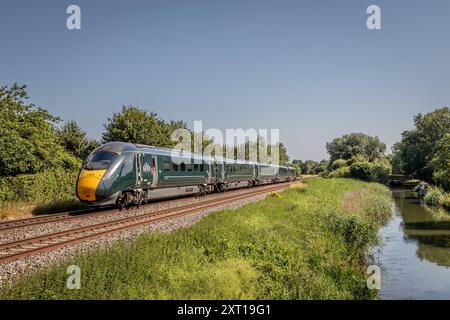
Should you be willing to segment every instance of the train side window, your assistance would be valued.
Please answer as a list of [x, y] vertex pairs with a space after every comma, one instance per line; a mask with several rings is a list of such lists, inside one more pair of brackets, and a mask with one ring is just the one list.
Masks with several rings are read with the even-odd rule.
[[183, 163], [181, 163], [180, 166], [180, 171], [186, 171], [186, 165]]
[[120, 177], [124, 177], [130, 174], [132, 174], [134, 167], [134, 156], [132, 155], [129, 156], [124, 159], [124, 160], [120, 169], [119, 175]]
[[164, 159], [163, 163], [163, 167], [165, 172], [169, 172], [170, 170], [170, 162], [168, 160]]
[[199, 165], [198, 164], [194, 164], [194, 171], [197, 172], [199, 171]]
[[154, 157], [152, 157], [152, 167], [155, 168], [156, 166], [156, 158]]
[[188, 172], [191, 172], [192, 170], [192, 164], [187, 164], [186, 167]]
[[200, 164], [200, 171], [203, 172], [204, 170], [204, 164]]
[[178, 170], [178, 164], [174, 163], [172, 165], [172, 171], [177, 172]]

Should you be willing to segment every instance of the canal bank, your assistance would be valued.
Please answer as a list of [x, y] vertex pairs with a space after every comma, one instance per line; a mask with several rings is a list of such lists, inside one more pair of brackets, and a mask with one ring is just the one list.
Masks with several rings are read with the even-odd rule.
[[450, 299], [450, 213], [444, 209], [435, 207], [431, 208], [423, 205], [416, 199], [396, 198], [391, 219], [381, 230], [381, 235], [383, 239], [383, 245], [377, 248], [375, 253], [376, 261], [381, 268], [382, 281], [379, 299]]

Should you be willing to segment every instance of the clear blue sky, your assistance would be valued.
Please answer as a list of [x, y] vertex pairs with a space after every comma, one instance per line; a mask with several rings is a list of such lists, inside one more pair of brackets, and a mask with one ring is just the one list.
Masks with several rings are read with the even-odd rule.
[[[361, 131], [379, 137], [390, 146], [399, 139], [402, 131], [411, 128], [413, 115], [450, 104], [450, 1], [392, 1], [299, 1], [230, 0], [92, 1], [62, 0], [46, 1], [0, 0], [0, 83], [9, 85], [15, 82], [28, 85], [31, 102], [44, 107], [65, 119], [73, 119], [80, 123], [91, 137], [100, 138], [105, 120], [124, 105], [136, 105], [156, 112], [165, 119], [185, 120], [191, 126], [194, 120], [203, 120], [205, 127], [230, 128], [278, 128], [292, 158], [320, 160], [326, 156], [325, 143], [345, 133]], [[66, 7], [71, 4], [79, 4], [82, 12], [82, 30], [69, 32], [66, 27]], [[366, 8], [370, 3], [381, 6], [382, 30], [371, 31], [366, 28]]]

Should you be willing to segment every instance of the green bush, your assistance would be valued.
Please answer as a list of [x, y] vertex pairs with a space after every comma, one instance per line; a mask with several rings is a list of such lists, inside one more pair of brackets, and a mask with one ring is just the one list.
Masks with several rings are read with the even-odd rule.
[[443, 198], [441, 201], [441, 204], [445, 209], [450, 210], [450, 193], [447, 193]]
[[346, 160], [342, 159], [337, 159], [331, 163], [330, 168], [331, 170], [335, 170], [339, 169], [348, 165]]
[[372, 182], [384, 182], [391, 171], [391, 167], [388, 161], [384, 159], [375, 160], [372, 162], [370, 162], [361, 157], [354, 157], [347, 161], [339, 159], [333, 162], [329, 167], [333, 170], [328, 173], [326, 177], [331, 178], [352, 178]]
[[362, 162], [359, 162], [359, 161], [352, 164], [349, 169], [351, 177], [357, 179], [365, 181], [371, 181], [372, 167], [370, 163], [366, 161]]
[[63, 169], [54, 169], [54, 170], [33, 174], [24, 174], [13, 177], [0, 178], [0, 204], [9, 201], [35, 203], [45, 203], [59, 199], [69, 199], [75, 197], [75, 187], [78, 171], [67, 171]]
[[433, 181], [442, 188], [446, 191], [450, 192], [450, 133], [448, 133], [438, 142], [436, 147], [437, 151], [431, 162], [431, 166], [433, 169]]
[[425, 203], [428, 205], [434, 206], [438, 206], [441, 205], [444, 199], [445, 195], [443, 191], [437, 187], [430, 187], [425, 197], [424, 198]]
[[388, 161], [386, 160], [375, 160], [375, 161], [371, 163], [371, 166], [370, 181], [377, 182], [382, 182], [386, 181], [387, 178], [391, 171], [391, 167]]
[[350, 169], [348, 166], [342, 166], [344, 167], [339, 167], [339, 168], [333, 171], [332, 171], [328, 174], [327, 175], [328, 178], [351, 178]]
[[0, 177], [0, 203], [4, 202], [12, 198], [13, 197], [13, 193], [11, 191], [9, 187], [8, 179], [3, 177]]

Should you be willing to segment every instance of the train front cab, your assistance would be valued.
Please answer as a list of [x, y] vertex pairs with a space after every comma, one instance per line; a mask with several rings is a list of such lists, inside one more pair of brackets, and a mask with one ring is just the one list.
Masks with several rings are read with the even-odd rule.
[[135, 187], [138, 181], [137, 174], [137, 170], [135, 153], [131, 152], [122, 152], [124, 148], [124, 144], [110, 143], [102, 146], [92, 152], [88, 157], [77, 179], [76, 191], [76, 195], [81, 202], [96, 206], [105, 205], [114, 205], [120, 191]]

